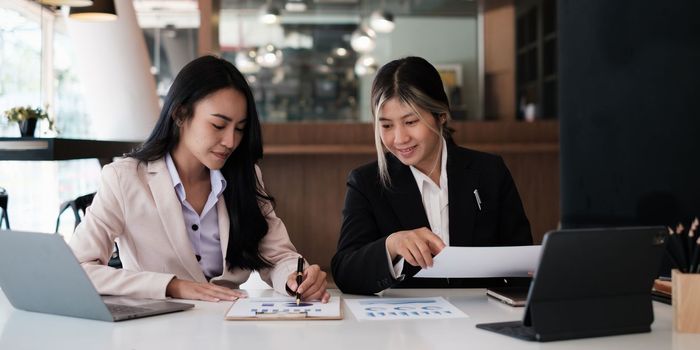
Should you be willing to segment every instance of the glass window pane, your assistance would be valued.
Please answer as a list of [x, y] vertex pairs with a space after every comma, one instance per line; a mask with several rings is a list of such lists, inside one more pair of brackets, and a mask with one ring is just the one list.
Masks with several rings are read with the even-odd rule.
[[[393, 28], [381, 32], [376, 15], [373, 22], [370, 18], [378, 4], [357, 3], [335, 4], [307, 2], [307, 9], [303, 11], [284, 10], [273, 24], [264, 24], [260, 2], [222, 2], [219, 32], [220, 45], [223, 57], [233, 63], [246, 75], [255, 96], [257, 109], [263, 121], [269, 122], [306, 121], [372, 121], [369, 100], [371, 83], [377, 68], [395, 59], [408, 56], [422, 56], [438, 68], [452, 74], [456, 79], [444, 85], [450, 100], [454, 119], [475, 119], [479, 118], [477, 2], [446, 2], [413, 3], [409, 6], [386, 2], [385, 9], [393, 14]], [[377, 31], [365, 29], [373, 26]]]
[[75, 67], [76, 58], [71, 39], [62, 28], [65, 28], [63, 17], [57, 16], [54, 36], [53, 49], [54, 85], [53, 108], [57, 129], [61, 138], [90, 138], [90, 120], [87, 115], [83, 89]]
[[[35, 107], [41, 105], [41, 70], [41, 27], [40, 23], [17, 11], [6, 8], [0, 8], [0, 111], [4, 111], [12, 107], [30, 105]], [[0, 123], [0, 136], [19, 136], [19, 130], [15, 122], [10, 125], [3, 116]]]

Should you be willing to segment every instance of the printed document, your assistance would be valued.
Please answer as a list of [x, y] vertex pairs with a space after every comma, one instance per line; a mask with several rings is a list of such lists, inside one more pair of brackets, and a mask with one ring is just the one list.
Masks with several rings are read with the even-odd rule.
[[420, 278], [476, 278], [499, 277], [527, 277], [536, 270], [539, 261], [541, 246], [514, 246], [492, 247], [445, 247], [438, 255], [433, 258], [433, 267], [421, 270], [414, 276]]

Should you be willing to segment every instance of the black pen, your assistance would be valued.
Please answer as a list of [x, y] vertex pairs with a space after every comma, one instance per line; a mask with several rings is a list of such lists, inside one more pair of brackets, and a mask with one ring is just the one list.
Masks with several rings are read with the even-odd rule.
[[[696, 236], [696, 232], [700, 223], [697, 217], [693, 220], [693, 221], [687, 235], [688, 247], [689, 245], [688, 256], [693, 258], [695, 255], [697, 245], [696, 242], [697, 238]], [[691, 265], [692, 263], [693, 259], [691, 258]]]
[[297, 286], [295, 293], [296, 297], [296, 303], [298, 307], [300, 305], [301, 297], [298, 291], [299, 287], [302, 283], [303, 271], [304, 259], [300, 255], [298, 259], [296, 280]]
[[669, 227], [669, 246], [671, 250], [672, 255], [676, 258], [676, 262], [678, 263], [678, 267], [681, 272], [687, 273], [688, 269], [688, 258], [685, 257], [685, 251], [683, 248], [679, 239], [680, 238], [678, 234], [674, 234], [676, 232]]
[[689, 252], [690, 250], [689, 243], [684, 234], [685, 229], [682, 223], [678, 223], [675, 230], [676, 235], [676, 239], [677, 239], [680, 245], [681, 252], [683, 255], [684, 264], [686, 264], [686, 268], [690, 269], [689, 268], [690, 262], [691, 257]]
[[675, 241], [673, 237], [675, 232], [669, 227], [668, 228], [669, 237], [666, 241], [666, 251], [667, 255], [671, 261], [672, 265], [676, 268], [682, 271], [683, 268], [680, 262], [680, 257], [679, 253], [676, 249]]

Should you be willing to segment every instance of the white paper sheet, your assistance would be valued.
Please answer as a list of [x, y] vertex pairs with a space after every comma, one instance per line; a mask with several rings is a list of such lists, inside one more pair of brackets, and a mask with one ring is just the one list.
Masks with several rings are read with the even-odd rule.
[[435, 297], [433, 298], [383, 298], [361, 299], [346, 299], [346, 304], [357, 320], [392, 320], [423, 319], [440, 319], [467, 318], [468, 316], [456, 307], [441, 297]]
[[433, 260], [433, 267], [421, 270], [414, 276], [420, 278], [435, 277], [450, 278], [510, 277], [526, 277], [537, 269], [541, 246], [509, 246], [507, 247], [445, 247]]
[[319, 301], [302, 301], [299, 307], [296, 305], [295, 298], [291, 297], [272, 297], [242, 298], [235, 302], [226, 315], [226, 317], [254, 317], [260, 314], [270, 315], [281, 314], [305, 313], [310, 317], [340, 317], [340, 297], [333, 296], [328, 303], [324, 304]]

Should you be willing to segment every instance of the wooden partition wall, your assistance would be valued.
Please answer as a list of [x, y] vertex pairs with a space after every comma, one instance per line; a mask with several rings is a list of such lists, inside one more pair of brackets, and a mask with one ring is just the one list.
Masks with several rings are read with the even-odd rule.
[[[318, 264], [326, 271], [330, 271], [330, 261], [335, 251], [339, 234], [347, 174], [356, 167], [376, 159], [372, 124], [316, 123], [301, 124], [263, 124], [263, 131], [265, 155], [261, 165], [266, 186], [277, 202], [276, 213], [285, 222], [292, 241], [300, 252], [310, 261]], [[463, 122], [453, 124], [455, 141], [462, 146], [501, 155], [511, 171], [522, 198], [526, 213], [530, 221], [535, 241], [539, 243], [547, 230], [556, 228], [559, 220], [559, 131], [557, 122], [520, 123], [516, 122]]]

